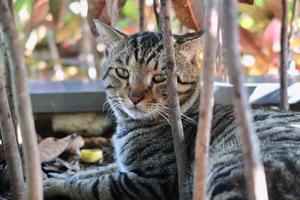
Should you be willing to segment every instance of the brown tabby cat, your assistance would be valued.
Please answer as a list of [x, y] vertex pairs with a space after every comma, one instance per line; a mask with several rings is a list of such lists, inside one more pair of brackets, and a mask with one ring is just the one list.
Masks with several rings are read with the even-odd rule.
[[[103, 67], [103, 77], [108, 101], [115, 114], [117, 122], [117, 129], [113, 139], [116, 162], [92, 172], [83, 172], [67, 179], [49, 179], [44, 182], [45, 196], [56, 199], [65, 198], [83, 200], [112, 199], [129, 200], [178, 199], [177, 172], [167, 105], [167, 89], [165, 72], [166, 66], [163, 48], [162, 34], [150, 32], [139, 33], [129, 36], [121, 33], [96, 20], [97, 29], [108, 48], [107, 59]], [[300, 161], [296, 158], [300, 156], [300, 113], [295, 113], [261, 109], [253, 111], [256, 131], [261, 142], [261, 146], [268, 184], [269, 198], [281, 200], [286, 199], [300, 199]], [[243, 160], [238, 133], [237, 123], [231, 106], [215, 105], [212, 126], [208, 176], [207, 199], [222, 200], [230, 200], [247, 199], [245, 180], [243, 172]], [[201, 33], [196, 33], [173, 37], [175, 41], [178, 87], [184, 129], [190, 165], [190, 176], [186, 179], [185, 192], [192, 198], [192, 189], [194, 150], [200, 88], [199, 83], [200, 69], [197, 62], [198, 49], [201, 44]]]

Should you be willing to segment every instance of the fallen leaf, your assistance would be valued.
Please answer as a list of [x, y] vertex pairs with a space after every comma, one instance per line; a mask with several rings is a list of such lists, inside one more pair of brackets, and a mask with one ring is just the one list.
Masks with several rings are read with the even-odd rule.
[[79, 154], [79, 150], [84, 146], [85, 142], [85, 141], [81, 136], [77, 135], [72, 135], [72, 139], [71, 139], [69, 144], [65, 150], [65, 151], [71, 153], [80, 155]]
[[110, 143], [109, 139], [102, 137], [92, 137], [88, 138], [85, 138], [84, 141], [84, 147], [87, 148], [93, 148], [98, 147], [104, 145], [109, 145]]
[[41, 141], [38, 146], [39, 146], [41, 162], [48, 162], [53, 160], [67, 150], [75, 151], [83, 146], [82, 140], [81, 136], [77, 136], [74, 134], [68, 136], [61, 139], [57, 139], [52, 137], [47, 138]]

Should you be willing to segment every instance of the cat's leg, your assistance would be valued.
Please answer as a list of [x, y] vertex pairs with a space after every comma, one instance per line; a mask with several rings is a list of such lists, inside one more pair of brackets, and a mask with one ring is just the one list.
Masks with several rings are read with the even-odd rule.
[[88, 179], [98, 177], [107, 174], [111, 174], [117, 171], [118, 171], [118, 167], [116, 163], [111, 163], [111, 164], [104, 166], [102, 166], [96, 169], [84, 171], [74, 175], [77, 179]]
[[[45, 197], [48, 198], [57, 196], [69, 198], [73, 200], [97, 200], [101, 199], [110, 200], [139, 200], [172, 199], [176, 199], [177, 193], [177, 187], [173, 185], [175, 180], [173, 177], [162, 179], [158, 177], [147, 177], [147, 178], [139, 176], [134, 173], [130, 172], [126, 173], [118, 172], [113, 173], [89, 179], [80, 179], [75, 176], [70, 179], [65, 180], [49, 179], [44, 182], [44, 187]], [[174, 189], [173, 193], [169, 192], [173, 189], [170, 188]]]

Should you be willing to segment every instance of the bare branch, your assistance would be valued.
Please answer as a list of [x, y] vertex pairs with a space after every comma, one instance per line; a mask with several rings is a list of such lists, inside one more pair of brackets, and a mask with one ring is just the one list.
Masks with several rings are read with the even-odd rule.
[[217, 51], [218, 43], [218, 29], [219, 25], [218, 18], [218, 0], [207, 0], [207, 8], [205, 20], [206, 34], [205, 33], [204, 49], [203, 64], [202, 83], [200, 101], [200, 106], [198, 124], [198, 130], [196, 139], [195, 162], [194, 181], [194, 185], [193, 200], [204, 200], [206, 193], [206, 173], [208, 158], [209, 140], [211, 128], [212, 115], [213, 103], [213, 81], [214, 65]]
[[11, 187], [13, 199], [20, 200], [24, 199], [24, 179], [22, 168], [22, 164], [20, 156], [18, 149], [18, 144], [16, 139], [15, 128], [13, 123], [9, 105], [8, 98], [5, 87], [5, 79], [4, 72], [5, 74], [4, 49], [2, 43], [2, 33], [0, 36], [0, 130], [3, 142], [3, 145], [8, 166], [9, 176], [9, 180]]
[[144, 32], [146, 30], [145, 23], [145, 0], [138, 0], [139, 16], [139, 30], [140, 32]]
[[27, 199], [41, 200], [43, 199], [42, 184], [41, 168], [37, 144], [37, 140], [33, 118], [32, 113], [32, 108], [27, 86], [27, 72], [25, 66], [23, 54], [20, 47], [18, 43], [18, 37], [14, 19], [10, 11], [7, 0], [2, 0], [0, 3], [0, 11], [1, 15], [0, 22], [3, 29], [5, 45], [8, 50], [9, 63], [11, 68], [12, 75], [13, 89], [13, 93], [17, 110], [18, 118], [20, 125], [23, 142], [26, 172], [27, 188], [26, 186], [27, 192]]
[[50, 51], [50, 55], [52, 60], [54, 64], [55, 78], [59, 80], [63, 80], [64, 78], [64, 76], [60, 59], [59, 53], [55, 40], [54, 35], [54, 31], [50, 29], [50, 30], [47, 31], [47, 40]]
[[156, 21], [158, 30], [161, 31], [160, 24], [160, 17], [157, 9], [158, 5], [158, 1], [157, 0], [153, 0], [153, 9], [155, 16]]
[[105, 0], [107, 9], [111, 24], [114, 25], [116, 24], [119, 17], [119, 11], [118, 4], [118, 0]]
[[[11, 78], [12, 77], [11, 72], [9, 66], [9, 62], [8, 58], [7, 51], [4, 49], [4, 56], [5, 70], [4, 74], [5, 80], [6, 94], [7, 92], [8, 101], [12, 118], [15, 131], [16, 137], [18, 140], [17, 129], [18, 122], [17, 120], [16, 111], [13, 100], [13, 92]], [[4, 46], [2, 47], [4, 48]], [[19, 142], [18, 143], [19, 145]]]
[[261, 159], [259, 142], [254, 130], [253, 125], [251, 112], [247, 97], [248, 97], [247, 92], [243, 86], [243, 78], [242, 69], [240, 65], [240, 54], [238, 41], [239, 39], [237, 23], [236, 2], [235, 0], [228, 0], [223, 4], [222, 15], [223, 25], [222, 23], [223, 32], [222, 30], [223, 51], [224, 65], [228, 68], [231, 81], [234, 86], [234, 100], [233, 98], [234, 108], [238, 124], [240, 124], [240, 136], [242, 144], [245, 163], [245, 171], [248, 189], [249, 200], [268, 200], [267, 188], [264, 169]]
[[172, 32], [170, 26], [170, 0], [161, 0], [161, 17], [162, 29], [164, 44], [164, 50], [167, 69], [168, 101], [168, 105], [170, 110], [170, 118], [172, 126], [173, 141], [178, 173], [178, 178], [179, 198], [182, 200], [187, 199], [191, 199], [188, 193], [184, 189], [184, 182], [186, 175], [188, 166], [187, 159], [187, 152], [185, 143], [184, 138], [183, 128], [181, 119], [179, 103], [179, 98], [177, 92], [177, 87], [175, 53], [172, 35]]
[[281, 33], [281, 37], [280, 41], [281, 45], [280, 58], [280, 108], [284, 110], [289, 110], [288, 97], [287, 91], [288, 83], [287, 71], [288, 67], [288, 39], [287, 35], [288, 17], [288, 1], [286, 0], [281, 0], [282, 4], [282, 18]]

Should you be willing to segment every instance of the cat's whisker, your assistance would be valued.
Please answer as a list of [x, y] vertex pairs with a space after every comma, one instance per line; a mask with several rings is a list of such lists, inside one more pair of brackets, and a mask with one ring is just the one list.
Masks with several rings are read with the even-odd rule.
[[166, 115], [165, 117], [165, 113], [161, 112], [162, 111], [158, 109], [160, 108], [155, 107], [157, 108], [154, 107], [154, 109], [150, 110], [157, 113], [165, 119], [170, 126], [171, 126], [171, 124], [167, 117]]
[[[193, 119], [189, 117], [182, 113], [180, 113], [180, 114], [182, 118], [182, 120], [186, 120], [184, 121], [191, 123], [195, 125], [197, 125], [197, 122]], [[161, 108], [163, 109], [167, 112], [169, 113], [170, 109], [169, 111], [169, 108], [160, 104], [159, 106], [163, 107]]]

